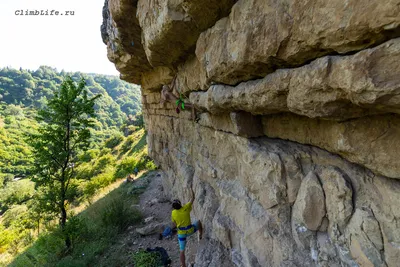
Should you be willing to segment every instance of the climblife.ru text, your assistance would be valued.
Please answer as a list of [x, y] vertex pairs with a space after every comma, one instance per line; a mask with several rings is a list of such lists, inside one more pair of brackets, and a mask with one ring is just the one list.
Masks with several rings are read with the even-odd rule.
[[49, 10], [16, 10], [15, 13], [15, 15], [20, 16], [71, 16], [75, 15], [75, 11], [67, 11]]

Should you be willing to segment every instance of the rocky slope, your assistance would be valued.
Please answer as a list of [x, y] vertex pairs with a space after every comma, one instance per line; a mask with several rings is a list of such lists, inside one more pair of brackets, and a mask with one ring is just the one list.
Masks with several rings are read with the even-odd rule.
[[[400, 164], [398, 156], [400, 137], [400, 0], [341, 1], [315, 0], [300, 1], [244, 0], [152, 0], [106, 0], [103, 13], [102, 37], [108, 48], [108, 56], [121, 73], [121, 78], [142, 85], [142, 101], [148, 133], [149, 153], [164, 171], [164, 188], [173, 197], [188, 198], [188, 185], [194, 184], [197, 200], [193, 213], [206, 225], [206, 241], [199, 250], [196, 259], [197, 266], [397, 266], [400, 255]], [[199, 123], [192, 122], [189, 112], [176, 113], [174, 103], [160, 103], [162, 85], [169, 84], [176, 75], [175, 95], [181, 94], [199, 109]]]

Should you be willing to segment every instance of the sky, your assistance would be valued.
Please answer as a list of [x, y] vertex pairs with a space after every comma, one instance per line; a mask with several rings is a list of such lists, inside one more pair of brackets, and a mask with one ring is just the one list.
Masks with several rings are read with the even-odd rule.
[[[36, 69], [42, 65], [47, 65], [58, 69], [56, 70], [75, 71], [104, 74], [119, 75], [113, 64], [107, 59], [107, 46], [102, 42], [100, 28], [102, 21], [102, 8], [105, 0], [0, 0], [0, 67], [8, 66], [13, 68]], [[42, 10], [56, 10], [65, 15], [51, 16], [34, 16], [16, 15], [17, 10], [29, 11]], [[65, 16], [66, 11], [74, 11], [74, 15]]]

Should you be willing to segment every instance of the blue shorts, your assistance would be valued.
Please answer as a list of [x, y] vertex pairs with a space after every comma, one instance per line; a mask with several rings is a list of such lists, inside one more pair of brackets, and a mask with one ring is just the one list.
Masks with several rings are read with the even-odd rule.
[[191, 236], [192, 235], [196, 232], [197, 232], [199, 227], [198, 228], [199, 222], [200, 221], [196, 221], [193, 225], [194, 231], [192, 233], [188, 234], [178, 234], [178, 239], [180, 250], [180, 251], [184, 251], [186, 246], [187, 237]]

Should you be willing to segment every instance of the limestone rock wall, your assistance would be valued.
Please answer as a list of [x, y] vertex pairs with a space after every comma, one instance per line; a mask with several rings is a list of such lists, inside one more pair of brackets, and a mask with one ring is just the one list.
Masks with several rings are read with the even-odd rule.
[[[171, 198], [188, 199], [188, 187], [193, 186], [197, 195], [193, 215], [204, 222], [206, 233], [196, 258], [197, 266], [399, 266], [400, 248], [400, 94], [400, 0], [377, 1], [293, 0], [276, 1], [268, 0], [145, 0], [107, 0], [103, 12], [102, 37], [108, 48], [108, 57], [120, 70], [122, 79], [142, 85], [142, 100], [150, 155], [164, 171], [164, 186]], [[170, 83], [176, 75], [175, 94], [181, 94], [198, 108], [199, 122], [192, 122], [189, 112], [176, 113], [174, 103], [160, 103], [161, 86]]]

